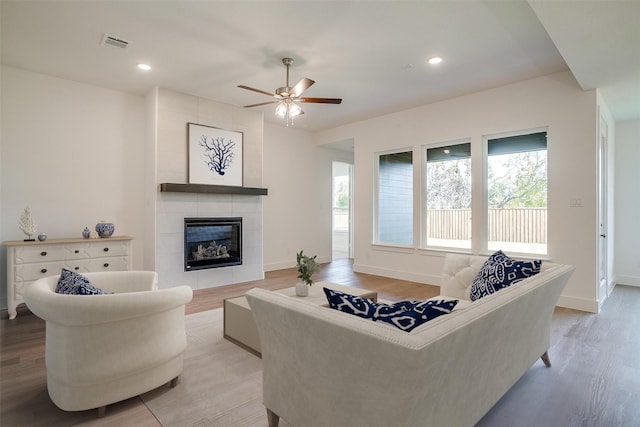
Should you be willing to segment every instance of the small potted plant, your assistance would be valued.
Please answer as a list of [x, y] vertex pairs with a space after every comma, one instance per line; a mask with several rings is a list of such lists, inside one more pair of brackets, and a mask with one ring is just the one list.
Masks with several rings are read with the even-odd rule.
[[311, 276], [320, 270], [320, 264], [316, 260], [316, 256], [310, 257], [304, 254], [302, 250], [297, 254], [297, 263], [298, 277], [300, 280], [296, 285], [296, 296], [308, 296], [308, 286], [312, 286], [313, 281]]

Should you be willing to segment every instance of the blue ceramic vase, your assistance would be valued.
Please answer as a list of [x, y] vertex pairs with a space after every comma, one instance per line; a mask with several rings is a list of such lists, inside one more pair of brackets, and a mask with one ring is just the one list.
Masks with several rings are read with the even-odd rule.
[[102, 221], [96, 225], [95, 229], [98, 234], [100, 238], [106, 238], [110, 237], [113, 233], [115, 229], [114, 224], [109, 222]]

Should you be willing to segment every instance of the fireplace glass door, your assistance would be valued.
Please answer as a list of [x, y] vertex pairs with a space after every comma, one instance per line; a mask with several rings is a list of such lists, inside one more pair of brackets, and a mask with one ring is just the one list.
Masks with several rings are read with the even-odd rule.
[[238, 265], [242, 265], [242, 218], [184, 218], [184, 249], [185, 271], [189, 271]]

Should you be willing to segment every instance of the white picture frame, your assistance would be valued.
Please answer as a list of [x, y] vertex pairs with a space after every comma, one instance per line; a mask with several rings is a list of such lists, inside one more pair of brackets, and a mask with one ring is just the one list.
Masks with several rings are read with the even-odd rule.
[[201, 184], [231, 186], [243, 186], [243, 132], [233, 131], [192, 123], [188, 123], [189, 171], [189, 184]]

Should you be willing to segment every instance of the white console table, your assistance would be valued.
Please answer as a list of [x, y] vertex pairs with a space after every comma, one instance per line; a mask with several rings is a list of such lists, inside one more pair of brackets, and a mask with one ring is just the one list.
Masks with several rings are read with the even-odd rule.
[[7, 248], [7, 287], [8, 309], [9, 318], [14, 320], [17, 315], [17, 306], [24, 302], [24, 291], [28, 285], [39, 278], [54, 275], [59, 275], [63, 268], [81, 273], [86, 272], [131, 270], [132, 266], [131, 241], [134, 237], [124, 236], [113, 236], [108, 238], [90, 239], [75, 238], [61, 239], [50, 239], [43, 242], [37, 241], [8, 241], [2, 242]]

